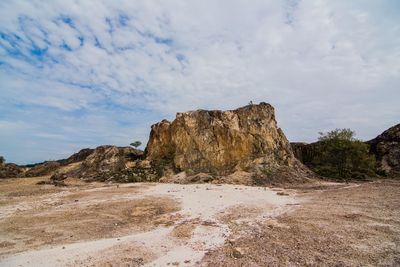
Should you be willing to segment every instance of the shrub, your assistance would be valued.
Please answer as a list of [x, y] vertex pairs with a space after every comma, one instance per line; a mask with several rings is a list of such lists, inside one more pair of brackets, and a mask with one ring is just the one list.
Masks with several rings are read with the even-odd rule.
[[359, 179], [364, 179], [370, 176], [374, 176], [376, 171], [375, 166], [375, 158], [369, 154], [369, 146], [361, 141], [354, 138], [355, 133], [349, 129], [338, 129], [325, 133], [320, 133], [319, 143], [316, 147], [316, 154], [311, 163], [311, 167], [318, 175], [340, 179], [346, 179], [350, 178]]
[[140, 146], [142, 143], [140, 141], [136, 141], [130, 144], [130, 146], [132, 146], [136, 148]]

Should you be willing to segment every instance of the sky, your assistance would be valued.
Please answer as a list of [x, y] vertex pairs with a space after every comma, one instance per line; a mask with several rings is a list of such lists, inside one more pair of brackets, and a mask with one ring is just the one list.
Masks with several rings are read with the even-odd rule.
[[0, 153], [8, 162], [27, 163], [64, 158], [83, 148], [107, 144], [125, 146], [136, 140], [147, 142], [151, 125], [165, 118], [173, 121], [176, 112], [200, 109], [233, 109], [250, 103], [267, 102], [274, 105], [278, 123], [290, 141], [315, 142], [319, 132], [339, 128], [350, 128], [356, 131], [358, 138], [365, 140], [371, 139], [389, 127], [400, 122], [400, 0], [282, 0], [201, 0], [148, 0], [144, 1], [126, 0], [0, 0]]

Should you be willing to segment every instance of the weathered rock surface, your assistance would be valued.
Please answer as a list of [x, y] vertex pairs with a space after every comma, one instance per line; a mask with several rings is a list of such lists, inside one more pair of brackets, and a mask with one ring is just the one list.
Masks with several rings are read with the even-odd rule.
[[18, 165], [13, 163], [7, 163], [5, 164], [0, 164], [0, 178], [14, 178], [19, 177], [24, 174], [25, 169]]
[[37, 177], [41, 176], [52, 175], [61, 168], [70, 164], [82, 161], [86, 159], [92, 152], [93, 154], [94, 149], [90, 149], [86, 148], [88, 149], [83, 149], [77, 153], [74, 154], [67, 159], [63, 159], [55, 161], [45, 161], [40, 163], [24, 165], [18, 165], [10, 163], [8, 164], [3, 164], [3, 166], [0, 166], [0, 177], [4, 178], [29, 177]]
[[383, 172], [387, 174], [395, 173], [398, 174], [400, 173], [400, 124], [398, 124], [385, 131], [380, 135], [366, 143], [370, 145], [370, 149], [371, 153], [375, 154], [378, 164], [379, 169]]
[[311, 165], [311, 164], [313, 160], [317, 155], [318, 147], [320, 143], [318, 142], [311, 143], [297, 142], [294, 142], [290, 143], [295, 156], [300, 161], [307, 166]]
[[61, 160], [63, 161], [61, 163], [64, 165], [78, 162], [83, 161], [95, 151], [95, 149], [86, 148], [79, 151], [80, 152], [75, 153], [65, 160]]
[[145, 151], [147, 159], [151, 161], [153, 165], [163, 166], [165, 176], [184, 171], [188, 176], [200, 173], [205, 173], [217, 176], [222, 176], [243, 171], [255, 174], [254, 179], [267, 180], [273, 177], [280, 177], [283, 173], [285, 178], [296, 179], [303, 179], [311, 174], [295, 157], [288, 141], [282, 131], [277, 125], [273, 107], [265, 102], [257, 105], [249, 105], [235, 110], [223, 111], [216, 110], [212, 111], [200, 110], [182, 113], [178, 113], [175, 120], [171, 122], [164, 120], [152, 126], [150, 138]]
[[[142, 171], [147, 169], [144, 163], [137, 160], [142, 158], [144, 152], [130, 147], [101, 146], [91, 150], [89, 149], [82, 150], [69, 158], [65, 167], [58, 170], [56, 174], [50, 178], [54, 180], [62, 180], [70, 177], [82, 179], [88, 181], [104, 181], [108, 180], [121, 181], [136, 181], [133, 176], [137, 177], [143, 173], [143, 176], [149, 173]], [[78, 160], [83, 159], [82, 162]]]
[[28, 177], [37, 177], [42, 176], [49, 175], [55, 172], [61, 165], [59, 162], [55, 161], [48, 161], [41, 163], [34, 166], [26, 170], [26, 171], [23, 176]]

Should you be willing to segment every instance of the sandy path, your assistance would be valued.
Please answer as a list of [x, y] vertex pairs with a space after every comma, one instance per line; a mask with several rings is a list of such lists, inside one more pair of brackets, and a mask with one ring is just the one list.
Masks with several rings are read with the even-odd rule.
[[[191, 266], [202, 259], [207, 251], [222, 246], [231, 232], [227, 223], [221, 217], [234, 214], [235, 220], [250, 223], [266, 220], [281, 214], [294, 207], [299, 202], [294, 196], [281, 196], [271, 189], [236, 185], [212, 185], [208, 184], [192, 185], [164, 184], [157, 184], [153, 187], [146, 186], [136, 194], [135, 198], [154, 196], [174, 198], [181, 204], [181, 210], [177, 212], [180, 219], [171, 226], [160, 226], [150, 231], [137, 233], [115, 238], [111, 238], [80, 242], [37, 250], [33, 250], [9, 256], [0, 260], [0, 266], [71, 266], [104, 265], [108, 262], [118, 264], [120, 259], [115, 257], [123, 257], [134, 260], [139, 259], [136, 263], [132, 261], [131, 266], [138, 266], [144, 264], [148, 266], [164, 266], [171, 264], [182, 266]], [[111, 251], [118, 246], [123, 247], [133, 246], [137, 249], [123, 253], [103, 253], [107, 251]], [[141, 184], [127, 184], [120, 187], [136, 187], [141, 188]], [[182, 228], [186, 231], [182, 234], [178, 230]], [[119, 194], [115, 194], [112, 199], [117, 199]], [[119, 196], [126, 198], [126, 194]]]

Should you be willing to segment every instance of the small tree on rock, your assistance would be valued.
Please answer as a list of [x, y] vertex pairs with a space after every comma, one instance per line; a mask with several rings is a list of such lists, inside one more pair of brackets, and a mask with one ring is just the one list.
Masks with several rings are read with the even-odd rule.
[[2, 156], [0, 156], [0, 164], [6, 163], [5, 162], [5, 158]]
[[130, 144], [130, 146], [132, 146], [136, 148], [138, 148], [142, 143], [140, 141], [136, 141]]

